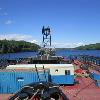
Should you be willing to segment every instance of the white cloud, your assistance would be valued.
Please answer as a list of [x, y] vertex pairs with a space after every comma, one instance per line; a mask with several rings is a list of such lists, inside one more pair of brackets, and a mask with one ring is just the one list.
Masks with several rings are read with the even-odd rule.
[[0, 35], [0, 40], [6, 39], [7, 40], [14, 40], [18, 41], [22, 40], [33, 43], [37, 43], [38, 45], [38, 41], [34, 39], [33, 38], [31, 35], [18, 34], [3, 34], [5, 35]]
[[[6, 39], [9, 40], [14, 40], [18, 41], [23, 40], [29, 42], [38, 44], [42, 46], [41, 42], [42, 40], [40, 42], [35, 39], [30, 35], [20, 34], [2, 34], [4, 35], [0, 35], [0, 40]], [[77, 47], [83, 45], [84, 45], [84, 44], [80, 42], [78, 43], [66, 43], [56, 42], [52, 42], [52, 47], [55, 48], [53, 47], [58, 48], [72, 48]]]
[[0, 14], [1, 16], [5, 16], [9, 14], [8, 13], [2, 10], [4, 9], [0, 7]]
[[8, 20], [4, 23], [7, 25], [12, 24], [14, 22], [12, 20]]
[[57, 48], [72, 48], [77, 47], [83, 45], [84, 45], [84, 44], [80, 42], [81, 43], [63, 43], [57, 42], [53, 42], [52, 45]]
[[38, 41], [37, 40], [33, 40], [29, 42], [34, 43], [38, 44]]
[[6, 12], [4, 12], [3, 15], [5, 15], [5, 16], [9, 14]]
[[0, 13], [0, 16], [7, 16], [9, 14], [6, 12], [2, 13]]

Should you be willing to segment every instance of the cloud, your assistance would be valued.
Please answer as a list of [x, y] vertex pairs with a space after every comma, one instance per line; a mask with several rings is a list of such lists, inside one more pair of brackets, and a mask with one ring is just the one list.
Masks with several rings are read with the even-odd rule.
[[5, 16], [9, 14], [6, 12], [4, 12], [3, 15], [5, 15]]
[[53, 42], [52, 45], [57, 48], [74, 48], [79, 46], [84, 45], [84, 44], [80, 42], [81, 43], [65, 43], [57, 42]]
[[33, 41], [29, 41], [29, 42], [38, 44], [38, 41], [36, 40], [31, 40]]
[[33, 38], [31, 35], [19, 34], [3, 34], [5, 35], [0, 35], [0, 40], [5, 40], [3, 39], [10, 40], [14, 40], [18, 41], [22, 40], [33, 43], [37, 43], [38, 45], [38, 41], [34, 39]]
[[[0, 35], [0, 40], [6, 39], [7, 40], [14, 40], [18, 41], [23, 40], [28, 42], [35, 43], [42, 46], [41, 41], [43, 40], [39, 41], [38, 41], [35, 39], [30, 35], [20, 34], [14, 33], [12, 34], [6, 34]], [[83, 45], [85, 44], [80, 42], [78, 43], [68, 43], [56, 42], [52, 42], [52, 48], [72, 48], [77, 47]]]
[[8, 20], [4, 23], [7, 25], [9, 25], [13, 23], [13, 21], [12, 20]]
[[0, 14], [1, 16], [5, 16], [9, 14], [5, 11], [3, 11], [4, 9], [0, 7]]
[[0, 16], [7, 16], [9, 14], [6, 12], [2, 12], [4, 13], [0, 13]]

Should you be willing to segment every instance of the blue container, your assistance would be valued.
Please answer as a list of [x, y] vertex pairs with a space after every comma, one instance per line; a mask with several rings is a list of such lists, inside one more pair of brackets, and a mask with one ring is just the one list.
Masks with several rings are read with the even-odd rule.
[[56, 76], [51, 76], [51, 80], [53, 83], [60, 84], [74, 84], [74, 75], [54, 75]]
[[[25, 72], [26, 71], [22, 72], [11, 71], [9, 72], [0, 72], [0, 94], [7, 93], [14, 93], [20, 89], [21, 89], [21, 87], [27, 84], [34, 82], [38, 82], [39, 80], [40, 78], [40, 81], [48, 81], [49, 77], [49, 71], [46, 71], [44, 75], [44, 72], [39, 72], [37, 75], [37, 72], [31, 72], [33, 71]], [[39, 79], [38, 78], [39, 76]]]
[[92, 79], [98, 81], [96, 80], [100, 80], [100, 74], [94, 73], [95, 72], [91, 73], [90, 72], [90, 76]]
[[100, 87], [100, 82], [96, 82], [96, 86], [99, 87]]
[[100, 80], [98, 81], [96, 81], [96, 86], [99, 87], [100, 87]]
[[90, 72], [90, 76], [94, 81], [95, 79], [95, 85], [98, 87], [100, 87], [100, 74], [94, 73], [95, 72], [91, 73]]

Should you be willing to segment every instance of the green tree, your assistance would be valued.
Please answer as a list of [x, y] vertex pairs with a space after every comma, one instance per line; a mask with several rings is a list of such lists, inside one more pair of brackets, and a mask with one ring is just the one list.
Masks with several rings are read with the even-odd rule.
[[0, 40], [0, 53], [13, 53], [27, 51], [36, 51], [41, 47], [38, 45], [33, 43], [22, 41], [8, 40]]

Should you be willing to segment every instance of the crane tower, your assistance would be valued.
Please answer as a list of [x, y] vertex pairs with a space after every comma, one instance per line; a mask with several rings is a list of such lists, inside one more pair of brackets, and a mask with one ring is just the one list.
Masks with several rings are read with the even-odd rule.
[[42, 32], [43, 38], [43, 42], [42, 43], [44, 48], [52, 47], [51, 46], [51, 37], [49, 25], [46, 29], [43, 25]]

